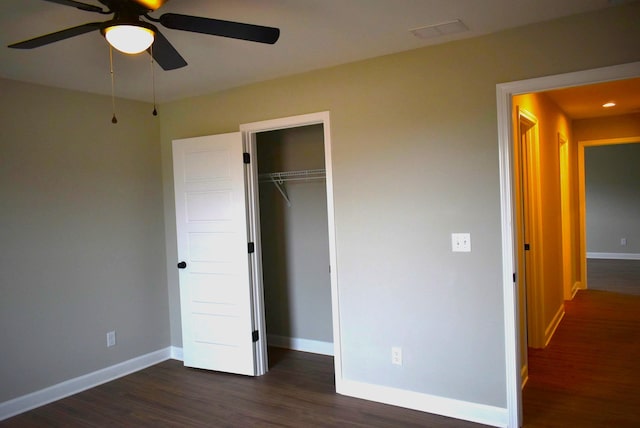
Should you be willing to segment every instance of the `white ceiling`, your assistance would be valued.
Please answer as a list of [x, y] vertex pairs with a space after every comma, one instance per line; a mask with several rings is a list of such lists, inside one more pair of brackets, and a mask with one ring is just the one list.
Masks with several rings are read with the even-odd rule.
[[[170, 12], [278, 27], [282, 32], [275, 46], [160, 28], [189, 64], [186, 68], [166, 72], [155, 65], [156, 97], [159, 102], [214, 92], [250, 83], [444, 42], [495, 32], [508, 28], [613, 6], [626, 0], [172, 0], [151, 15], [157, 17], [163, 13]], [[107, 20], [111, 17], [39, 0], [1, 0], [0, 5], [0, 77], [101, 94], [110, 94], [109, 52], [106, 42], [97, 31], [31, 50], [8, 49], [9, 44], [88, 22]], [[132, 56], [114, 53], [116, 93], [119, 97], [148, 101], [152, 100], [150, 60], [147, 54]], [[428, 40], [416, 38], [407, 30], [459, 19], [469, 28], [469, 32]], [[100, 5], [97, 0], [84, 0], [88, 4]]]

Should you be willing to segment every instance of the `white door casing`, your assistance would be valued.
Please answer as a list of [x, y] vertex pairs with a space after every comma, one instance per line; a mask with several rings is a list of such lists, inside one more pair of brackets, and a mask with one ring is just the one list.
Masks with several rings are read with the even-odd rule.
[[507, 426], [514, 428], [522, 425], [522, 404], [518, 325], [518, 301], [514, 278], [516, 259], [514, 236], [516, 236], [514, 217], [513, 184], [513, 131], [511, 118], [512, 96], [521, 94], [637, 77], [640, 76], [640, 62], [626, 64], [505, 83], [496, 85], [498, 125], [499, 164], [501, 212], [502, 260], [502, 273], [504, 313], [506, 396], [508, 417]]
[[246, 190], [241, 133], [237, 133], [173, 140], [173, 152], [178, 260], [187, 264], [179, 273], [184, 362], [185, 366], [248, 375], [256, 375], [254, 342], [252, 336], [253, 324], [250, 272], [250, 255], [248, 251], [246, 205]]
[[260, 261], [261, 247], [260, 242], [259, 205], [257, 187], [257, 165], [252, 159], [257, 159], [256, 140], [256, 133], [309, 125], [322, 124], [324, 132], [324, 145], [326, 176], [327, 208], [331, 290], [335, 378], [336, 392], [345, 393], [343, 385], [342, 368], [340, 313], [338, 286], [336, 240], [333, 189], [332, 154], [331, 144], [330, 113], [327, 111], [243, 124], [239, 127], [243, 135], [246, 151], [250, 153], [252, 161], [247, 170], [249, 189], [249, 222], [251, 234], [256, 243], [256, 257], [252, 259], [252, 273], [255, 278], [253, 288], [255, 307], [254, 312], [256, 328], [259, 332], [260, 339], [256, 347], [256, 363], [258, 376], [268, 371], [268, 362], [266, 350], [266, 327], [264, 319], [264, 308]]
[[[527, 327], [525, 342], [530, 347], [542, 349], [545, 345], [544, 289], [542, 285], [544, 268], [543, 263], [543, 235], [542, 212], [542, 198], [538, 126], [538, 120], [532, 113], [517, 107], [519, 143], [520, 147], [519, 154], [520, 160], [521, 190], [522, 241], [518, 246], [522, 256], [522, 265], [520, 269], [519, 281], [524, 300], [525, 311], [522, 315], [526, 317], [524, 321]], [[522, 362], [526, 363], [526, 356], [522, 354]], [[531, 249], [524, 249], [526, 244]]]

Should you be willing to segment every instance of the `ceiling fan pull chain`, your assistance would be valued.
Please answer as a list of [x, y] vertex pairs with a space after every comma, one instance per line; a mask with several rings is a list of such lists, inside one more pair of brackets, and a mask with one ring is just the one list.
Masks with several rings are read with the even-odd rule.
[[111, 84], [111, 90], [112, 106], [113, 116], [111, 122], [115, 125], [118, 121], [116, 117], [115, 110], [115, 82], [113, 64], [113, 49], [111, 45], [109, 45], [110, 68]]
[[149, 49], [150, 49], [150, 63], [151, 71], [152, 83], [153, 105], [153, 113], [152, 111], [153, 116], [157, 116], [158, 115], [156, 103], [155, 82], [154, 60], [153, 53], [153, 44], [152, 44]]

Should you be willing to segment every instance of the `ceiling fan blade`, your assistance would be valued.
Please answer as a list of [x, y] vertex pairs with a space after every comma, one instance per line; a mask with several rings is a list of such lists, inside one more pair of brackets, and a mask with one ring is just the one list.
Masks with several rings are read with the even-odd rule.
[[107, 13], [103, 9], [97, 6], [87, 4], [72, 0], [43, 0], [46, 1], [63, 5], [77, 8], [78, 9], [86, 11], [102, 13]]
[[165, 70], [171, 70], [183, 67], [187, 65], [187, 63], [168, 40], [159, 31], [155, 31], [155, 38], [152, 46], [149, 50], [156, 62]]
[[69, 38], [100, 29], [103, 24], [102, 22], [92, 22], [45, 35], [13, 44], [8, 46], [9, 48], [24, 49], [32, 49]]
[[278, 39], [281, 31], [277, 28], [207, 18], [170, 13], [166, 13], [159, 18], [159, 22], [167, 28], [232, 38], [270, 44], [274, 44]]

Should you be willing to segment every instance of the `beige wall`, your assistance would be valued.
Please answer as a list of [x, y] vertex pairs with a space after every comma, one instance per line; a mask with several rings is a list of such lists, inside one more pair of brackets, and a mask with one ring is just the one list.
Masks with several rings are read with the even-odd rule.
[[[242, 123], [326, 110], [331, 112], [338, 280], [341, 320], [343, 377], [351, 380], [501, 407], [506, 406], [501, 261], [496, 92], [497, 83], [636, 61], [640, 60], [640, 31], [633, 18], [640, 13], [640, 5], [636, 4], [516, 29], [489, 36], [427, 48], [288, 77], [218, 93], [169, 103], [163, 106], [162, 141], [168, 266], [173, 266], [176, 260], [170, 144], [172, 139], [234, 131]], [[181, 344], [176, 270], [168, 270], [173, 345]], [[471, 232], [473, 253], [450, 253], [450, 233]], [[400, 370], [390, 364], [390, 347], [403, 346], [404, 364]]]
[[[117, 100], [119, 124], [111, 124], [111, 98], [0, 80], [0, 191], [2, 206], [0, 213], [0, 370], [0, 403], [168, 346], [169, 334], [158, 123], [147, 104]], [[116, 330], [117, 346], [106, 349], [106, 332]]]
[[625, 138], [636, 137], [640, 135], [640, 113], [625, 115], [575, 120], [573, 124], [574, 140], [577, 142], [604, 139]]

